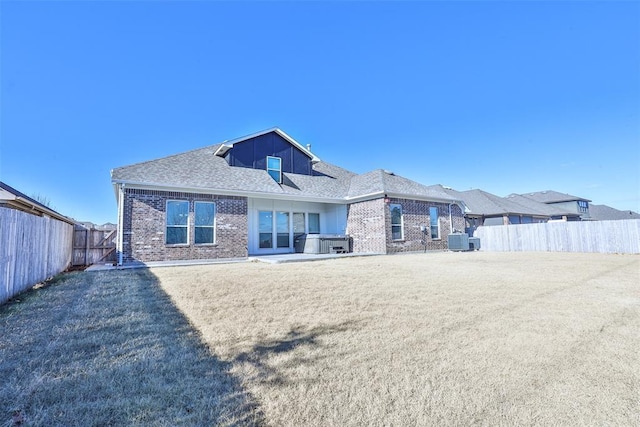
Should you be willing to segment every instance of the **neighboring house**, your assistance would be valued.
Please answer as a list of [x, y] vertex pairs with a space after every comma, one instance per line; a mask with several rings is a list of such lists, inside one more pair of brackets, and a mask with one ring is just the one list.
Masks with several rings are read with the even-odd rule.
[[627, 210], [623, 211], [616, 209], [606, 205], [598, 205], [590, 204], [589, 208], [591, 220], [615, 220], [636, 219], [640, 219], [640, 214], [636, 212]]
[[579, 215], [570, 218], [567, 220], [572, 220], [571, 218], [586, 220], [590, 220], [589, 204], [591, 200], [571, 195], [550, 190], [542, 191], [530, 193], [524, 193], [520, 195], [538, 202], [547, 204], [561, 209], [567, 212]]
[[461, 199], [466, 207], [465, 214], [465, 232], [471, 236], [477, 227], [482, 226], [534, 223], [545, 222], [550, 219], [550, 208], [542, 203], [537, 206], [525, 205], [513, 200], [495, 195], [482, 190], [476, 189], [464, 191], [458, 191], [448, 188], [442, 187], [444, 191], [453, 197]]
[[570, 209], [555, 205], [542, 203], [518, 194], [511, 194], [506, 197], [506, 199], [516, 203], [529, 209], [544, 213], [548, 217], [547, 220], [552, 221], [579, 221], [581, 215]]
[[277, 127], [244, 137], [188, 152], [114, 169], [112, 179], [118, 202], [118, 247], [121, 262], [231, 258], [262, 254], [294, 253], [296, 238], [304, 234], [331, 234], [348, 235], [352, 240], [352, 251], [358, 253], [389, 253], [427, 249], [447, 249], [447, 235], [452, 228], [462, 229], [464, 225], [462, 202], [436, 186], [426, 186], [381, 169], [359, 175], [321, 160], [306, 148]]
[[61, 214], [32, 198], [24, 194], [12, 187], [0, 181], [0, 207], [15, 209], [38, 216], [47, 216], [66, 223], [72, 225], [76, 222], [73, 220]]

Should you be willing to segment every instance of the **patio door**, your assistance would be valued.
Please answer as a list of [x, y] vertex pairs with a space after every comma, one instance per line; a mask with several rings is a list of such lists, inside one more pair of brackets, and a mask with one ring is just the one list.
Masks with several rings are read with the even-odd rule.
[[305, 234], [306, 232], [305, 213], [295, 212], [293, 214], [293, 235], [294, 241], [298, 237]]
[[291, 228], [290, 213], [282, 211], [258, 211], [258, 218], [259, 249], [264, 250], [277, 250], [286, 251], [292, 248], [291, 239]]

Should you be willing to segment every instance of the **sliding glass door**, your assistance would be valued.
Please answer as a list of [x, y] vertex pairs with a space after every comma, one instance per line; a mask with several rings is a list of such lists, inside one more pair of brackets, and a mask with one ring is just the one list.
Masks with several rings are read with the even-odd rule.
[[259, 249], [291, 248], [290, 227], [290, 212], [285, 212], [259, 211], [258, 229], [259, 233]]

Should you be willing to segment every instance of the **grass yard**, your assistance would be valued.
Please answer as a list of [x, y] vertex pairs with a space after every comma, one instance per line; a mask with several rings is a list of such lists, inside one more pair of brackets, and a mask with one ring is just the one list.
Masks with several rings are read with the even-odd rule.
[[216, 357], [232, 365], [231, 372], [258, 403], [269, 425], [532, 425], [640, 425], [640, 256], [546, 253], [479, 253], [438, 253], [356, 258], [306, 263], [271, 265], [258, 263], [234, 265], [153, 269], [163, 288], [202, 335]]
[[0, 307], [0, 426], [111, 426], [142, 425], [164, 426], [185, 425], [229, 425], [262, 424], [261, 413], [236, 378], [229, 374], [230, 364], [213, 356], [201, 342], [198, 335], [159, 287], [156, 279], [147, 269], [104, 272], [79, 272], [62, 275], [46, 286], [28, 292]]
[[412, 425], [640, 425], [640, 256], [546, 253], [437, 253], [370, 257], [278, 265], [250, 263], [69, 274], [0, 308], [0, 406], [0, 426], [11, 426], [22, 419], [26, 425]]

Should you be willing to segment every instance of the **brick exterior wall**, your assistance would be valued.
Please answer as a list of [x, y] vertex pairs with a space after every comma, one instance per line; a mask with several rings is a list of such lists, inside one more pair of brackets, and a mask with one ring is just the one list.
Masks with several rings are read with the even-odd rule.
[[[123, 247], [123, 263], [137, 261], [145, 262], [154, 261], [211, 259], [247, 257], [248, 229], [247, 199], [243, 197], [223, 196], [204, 194], [131, 189], [125, 189], [124, 200]], [[189, 244], [176, 246], [165, 244], [166, 218], [165, 213], [167, 200], [182, 200], [189, 201]], [[193, 244], [194, 228], [194, 204], [197, 201], [216, 202], [215, 235], [216, 244], [198, 245]]]
[[[389, 205], [386, 206], [386, 225], [387, 253], [394, 253], [418, 251], [425, 250], [425, 236], [426, 238], [426, 250], [448, 250], [448, 236], [451, 231], [449, 219], [449, 204], [426, 201], [419, 201], [407, 199], [391, 199], [389, 204], [401, 204], [403, 216], [404, 239], [400, 241], [393, 241], [391, 234], [391, 217]], [[440, 239], [432, 239], [429, 230], [430, 220], [429, 207], [437, 207], [439, 215]], [[459, 206], [451, 205], [451, 216], [454, 227], [457, 231], [465, 231], [465, 222], [463, 213]], [[427, 226], [426, 237], [421, 230], [421, 226]]]
[[[425, 237], [426, 237], [426, 250], [448, 250], [447, 238], [450, 232], [449, 213], [449, 205], [445, 203], [430, 202], [407, 199], [390, 199], [389, 203], [385, 203], [383, 198], [350, 204], [348, 208], [347, 233], [352, 239], [352, 249], [354, 253], [394, 253], [420, 251], [425, 249]], [[404, 239], [400, 241], [393, 241], [391, 233], [391, 219], [390, 204], [401, 204], [403, 212]], [[429, 230], [426, 236], [422, 233], [420, 226], [429, 226], [430, 222], [429, 213], [429, 207], [438, 207], [441, 239], [431, 239]], [[452, 218], [455, 230], [464, 231], [465, 225], [464, 215], [459, 206], [452, 204]]]
[[386, 242], [385, 231], [386, 223], [384, 199], [380, 198], [351, 204], [348, 206], [347, 217], [347, 233], [352, 239], [352, 251], [355, 253], [386, 253]]

